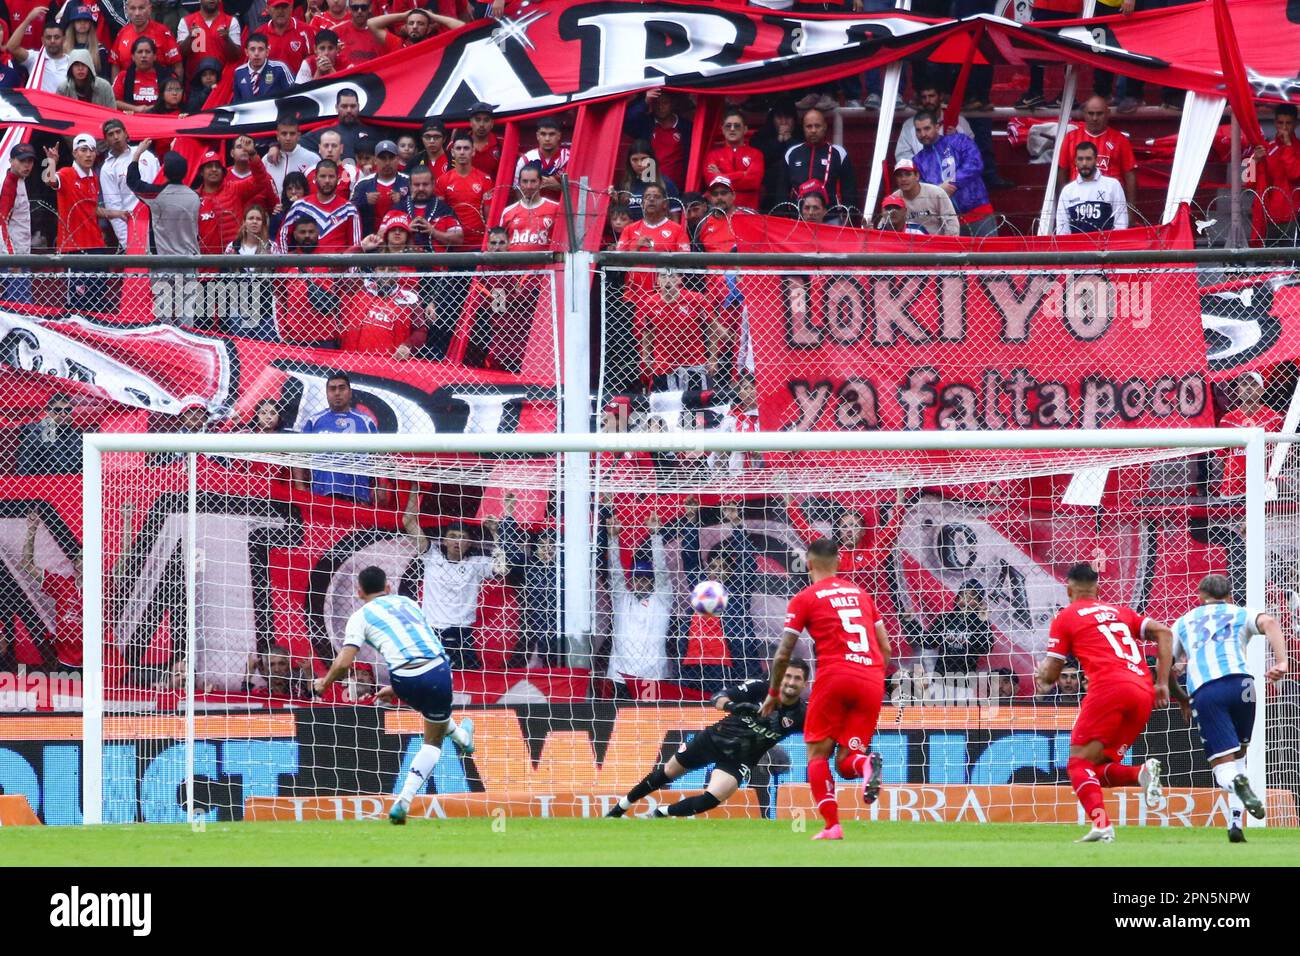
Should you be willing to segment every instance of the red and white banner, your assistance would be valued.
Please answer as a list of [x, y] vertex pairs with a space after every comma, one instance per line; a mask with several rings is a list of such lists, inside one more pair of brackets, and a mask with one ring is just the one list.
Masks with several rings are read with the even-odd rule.
[[[134, 114], [124, 118], [132, 137], [227, 136], [273, 129], [277, 115], [294, 114], [307, 124], [335, 116], [336, 95], [344, 88], [358, 92], [362, 117], [373, 122], [412, 125], [429, 116], [460, 118], [477, 100], [489, 103], [499, 117], [539, 114], [661, 86], [691, 92], [720, 91], [741, 95], [813, 85], [913, 56], [951, 64], [976, 63], [1072, 62], [1211, 95], [1225, 95], [1220, 49], [1206, 38], [1216, 35], [1213, 4], [1199, 3], [1120, 16], [1032, 25], [983, 14], [961, 20], [932, 20], [894, 12], [871, 15], [799, 15], [681, 0], [647, 3], [624, 0], [543, 0], [511, 8], [501, 20], [483, 20], [295, 89], [291, 96], [222, 106], [181, 118]], [[1294, 52], [1300, 48], [1300, 14], [1293, 0], [1234, 0], [1231, 7], [1241, 65], [1258, 100], [1300, 99]], [[0, 90], [0, 122], [33, 124], [57, 132], [96, 129], [116, 112], [36, 91]]]
[[[799, 274], [754, 273], [742, 276], [758, 383], [760, 419], [764, 430], [1078, 428], [1213, 425], [1213, 413], [1194, 270], [1058, 272], [1035, 269], [877, 270], [846, 271], [837, 267], [822, 272]], [[812, 248], [829, 252], [932, 250], [961, 240], [913, 239], [753, 217], [735, 217], [734, 227], [741, 250]], [[1136, 230], [1108, 244], [1177, 249], [1191, 246], [1185, 217], [1170, 226]], [[1005, 240], [1020, 251], [1033, 251], [1035, 240]], [[1145, 364], [1136, 357], [1160, 352], [1158, 368]]]

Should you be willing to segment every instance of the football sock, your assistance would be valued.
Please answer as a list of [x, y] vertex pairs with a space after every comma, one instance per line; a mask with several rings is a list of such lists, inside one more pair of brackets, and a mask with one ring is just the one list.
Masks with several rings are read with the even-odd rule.
[[867, 763], [867, 755], [849, 751], [839, 756], [836, 761], [836, 768], [842, 777], [850, 780], [864, 776]]
[[1095, 766], [1078, 757], [1071, 757], [1067, 763], [1067, 771], [1074, 791], [1087, 816], [1095, 827], [1108, 827], [1110, 823], [1104, 807], [1101, 785], [1097, 777]]
[[1212, 768], [1215, 781], [1220, 788], [1231, 794], [1234, 793], [1233, 781], [1238, 772], [1235, 762], [1226, 762], [1217, 765]]
[[649, 794], [660, 789], [669, 783], [669, 779], [661, 767], [656, 767], [623, 798], [619, 800], [618, 805], [625, 810], [629, 809], [632, 804], [642, 799]]
[[1140, 782], [1141, 766], [1131, 766], [1115, 763], [1111, 763], [1102, 767], [1098, 775], [1101, 785], [1105, 787], [1137, 786]]
[[408, 806], [413, 798], [425, 783], [440, 757], [441, 747], [425, 743], [421, 748], [412, 762], [410, 770], [402, 787], [399, 799], [403, 806]]
[[468, 736], [461, 727], [454, 719], [449, 719], [446, 734], [457, 745], [462, 747], [468, 742]]
[[835, 787], [828, 759], [818, 758], [808, 761], [808, 782], [819, 813], [822, 817], [827, 828], [837, 825], [839, 821]]
[[685, 798], [667, 808], [667, 815], [677, 817], [691, 816], [708, 811], [718, 806], [720, 802], [716, 796], [706, 792], [701, 794]]

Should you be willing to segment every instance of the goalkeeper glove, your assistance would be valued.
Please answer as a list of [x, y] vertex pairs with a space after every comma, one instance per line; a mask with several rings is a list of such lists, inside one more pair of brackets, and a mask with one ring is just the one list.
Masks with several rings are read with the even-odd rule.
[[756, 715], [759, 711], [759, 706], [752, 703], [729, 701], [724, 708], [725, 711], [732, 714], [752, 714]]

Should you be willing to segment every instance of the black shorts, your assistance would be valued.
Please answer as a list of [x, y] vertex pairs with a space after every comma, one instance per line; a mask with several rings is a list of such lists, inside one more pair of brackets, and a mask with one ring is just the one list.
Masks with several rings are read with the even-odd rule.
[[710, 731], [706, 730], [696, 734], [689, 742], [681, 744], [674, 757], [685, 769], [692, 770], [712, 764], [715, 768], [731, 775], [742, 786], [748, 785], [752, 768], [741, 761], [717, 741]]

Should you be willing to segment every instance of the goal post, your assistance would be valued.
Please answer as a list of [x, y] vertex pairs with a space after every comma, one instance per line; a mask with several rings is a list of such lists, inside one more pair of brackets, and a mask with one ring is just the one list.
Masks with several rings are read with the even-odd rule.
[[[888, 625], [892, 640], [912, 654], [895, 672], [880, 729], [890, 735], [885, 788], [928, 785], [941, 799], [986, 801], [972, 818], [1073, 821], [1058, 791], [1071, 709], [1031, 698], [1024, 668], [1059, 592], [1062, 567], [1096, 557], [1125, 580], [1124, 598], [1140, 607], [1150, 598], [1161, 511], [1187, 490], [1168, 463], [1244, 450], [1248, 478], [1241, 522], [1245, 604], [1266, 608], [1266, 437], [1260, 429], [1170, 429], [872, 432], [616, 432], [549, 434], [87, 434], [84, 438], [84, 683], [82, 803], [84, 822], [276, 818], [332, 813], [373, 817], [409, 763], [418, 715], [390, 708], [352, 727], [363, 705], [348, 697], [331, 711], [303, 698], [280, 706], [244, 701], [213, 675], [211, 628], [220, 591], [208, 579], [255, 547], [307, 593], [275, 593], [245, 619], [259, 627], [315, 601], [317, 617], [338, 622], [356, 602], [342, 585], [320, 594], [321, 568], [354, 574], [360, 560], [379, 553], [401, 568], [416, 558], [389, 545], [405, 532], [401, 496], [436, 528], [451, 527], [480, 499], [532, 492], [541, 502], [528, 548], [541, 582], [550, 574], [558, 592], [541, 617], [529, 617], [521, 597], [515, 623], [521, 648], [506, 648], [455, 709], [476, 721], [484, 742], [473, 759], [444, 755], [427, 813], [469, 814], [500, 801], [514, 812], [597, 815], [599, 801], [620, 795], [675, 745], [719, 716], [706, 706], [717, 676], [685, 676], [698, 622], [685, 603], [692, 575], [736, 575], [743, 558], [774, 586], [733, 601], [723, 615], [752, 615], [746, 638], [700, 629], [731, 661], [717, 668], [727, 679], [763, 673], [787, 596], [803, 579], [795, 542], [776, 525], [795, 512], [808, 534], [827, 533], [849, 512], [880, 515], [875, 550], [889, 525], [894, 549], [871, 578], [896, 597]], [[199, 513], [221, 494], [200, 488], [204, 462], [235, 462], [292, 473], [309, 469], [325, 455], [331, 471], [389, 483], [398, 491], [376, 534], [339, 499], [305, 502], [321, 520], [369, 543], [355, 554], [294, 555], [298, 541], [278, 532], [235, 542], [208, 540]], [[131, 694], [113, 698], [109, 659], [140, 606], [109, 592], [142, 570], [113, 549], [124, 519], [104, 506], [153, 482], [168, 494], [149, 519], [154, 529], [174, 528], [184, 569], [170, 626], [171, 662], [184, 660], [169, 710]], [[610, 602], [638, 578], [670, 579], [668, 640], [644, 678], [617, 644], [617, 609]], [[936, 679], [928, 643], [970, 579], [999, 645], [960, 679]], [[1149, 751], [1176, 750], [1181, 785], [1202, 817], [1206, 773], [1195, 736], [1166, 720]], [[800, 813], [801, 741], [791, 738], [786, 765], [772, 769], [769, 793], [744, 804], [758, 816]], [[1265, 793], [1268, 693], [1261, 690], [1249, 760], [1252, 787]], [[574, 610], [600, 619], [589, 630], [605, 647], [557, 646], [534, 621], [553, 620], [558, 641], [584, 624], [561, 620]], [[1093, 503], [1050, 511], [1063, 492], [1062, 474], [1097, 483]], [[1249, 667], [1263, 689], [1268, 650], [1261, 639], [1251, 644]], [[993, 659], [999, 654], [1020, 690], [1000, 699]], [[176, 461], [169, 479], [139, 466], [140, 455]], [[494, 562], [506, 546], [483, 530], [478, 545]], [[660, 562], [667, 524], [674, 524], [670, 568]], [[328, 649], [331, 634], [312, 624], [312, 647]], [[1044, 506], [1012, 506], [1012, 486]], [[523, 735], [517, 746], [491, 742], [491, 734]], [[1137, 489], [1111, 477], [1140, 474], [1146, 484]], [[160, 547], [155, 574], [164, 575], [171, 553]], [[147, 758], [152, 761], [140, 780], [122, 781]], [[1015, 801], [1034, 803], [1037, 814], [1016, 815]], [[899, 796], [891, 812], [922, 812]], [[502, 587], [524, 592], [522, 570]], [[117, 742], [133, 734], [143, 739], [133, 750]], [[320, 675], [326, 650], [315, 650], [312, 662]], [[696, 534], [689, 566], [684, 531]], [[703, 787], [703, 770], [681, 785]], [[1194, 580], [1180, 611], [1194, 602]]]

